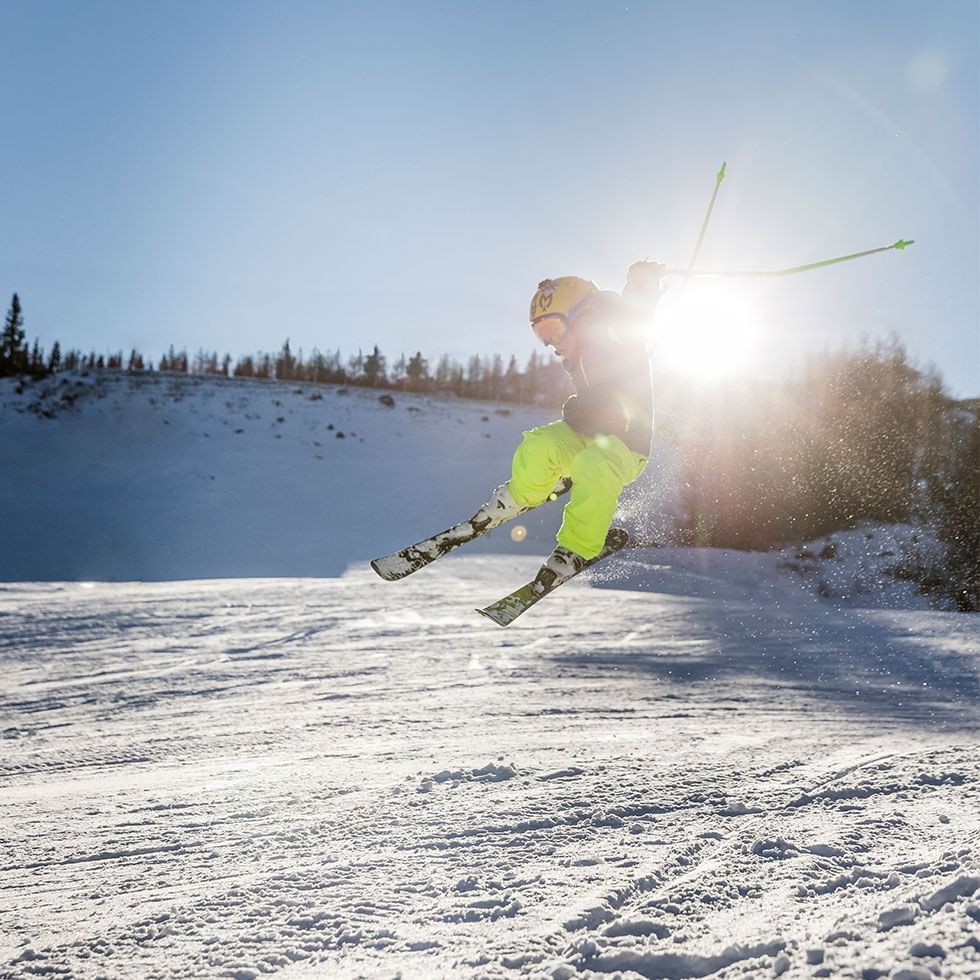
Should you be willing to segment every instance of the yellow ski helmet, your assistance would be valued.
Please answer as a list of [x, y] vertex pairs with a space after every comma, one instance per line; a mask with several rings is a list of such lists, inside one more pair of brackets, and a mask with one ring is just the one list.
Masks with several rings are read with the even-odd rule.
[[546, 279], [540, 282], [531, 302], [530, 311], [531, 322], [547, 316], [560, 316], [567, 321], [573, 319], [587, 308], [591, 299], [598, 293], [598, 288], [594, 282], [571, 276], [554, 279]]

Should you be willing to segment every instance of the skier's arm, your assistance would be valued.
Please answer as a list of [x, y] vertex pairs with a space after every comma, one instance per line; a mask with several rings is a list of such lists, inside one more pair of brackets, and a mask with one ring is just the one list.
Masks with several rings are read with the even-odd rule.
[[646, 352], [642, 345], [624, 344], [586, 354], [583, 358], [583, 368], [589, 382], [587, 387], [579, 386], [576, 394], [567, 399], [563, 406], [563, 418], [573, 429], [586, 435], [602, 434], [624, 436], [633, 425], [649, 414], [649, 364]]

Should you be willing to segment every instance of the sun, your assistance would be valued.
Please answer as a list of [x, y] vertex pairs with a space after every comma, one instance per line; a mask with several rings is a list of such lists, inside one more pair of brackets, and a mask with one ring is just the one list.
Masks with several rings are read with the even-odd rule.
[[676, 371], [706, 379], [717, 379], [727, 374], [736, 373], [750, 364], [756, 356], [759, 334], [759, 319], [746, 289], [740, 285], [716, 280], [692, 280], [685, 285], [681, 283], [665, 296], [657, 313], [654, 327], [653, 346], [655, 356], [662, 365]]

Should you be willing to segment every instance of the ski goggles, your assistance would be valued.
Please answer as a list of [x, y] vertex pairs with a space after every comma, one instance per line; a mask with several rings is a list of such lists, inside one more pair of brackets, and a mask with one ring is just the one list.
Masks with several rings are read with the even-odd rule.
[[546, 346], [553, 346], [560, 342], [565, 335], [568, 328], [566, 320], [563, 316], [553, 314], [538, 318], [532, 322], [532, 329], [540, 341]]

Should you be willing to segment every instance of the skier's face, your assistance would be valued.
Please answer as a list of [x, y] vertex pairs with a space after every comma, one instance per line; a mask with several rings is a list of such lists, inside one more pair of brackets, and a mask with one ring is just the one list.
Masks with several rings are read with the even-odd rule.
[[575, 356], [578, 345], [576, 332], [571, 329], [563, 317], [554, 316], [540, 318], [533, 323], [533, 328], [536, 335], [546, 346], [552, 347], [557, 355], [563, 359]]
[[546, 346], [554, 346], [561, 341], [567, 330], [565, 318], [558, 316], [546, 316], [537, 319], [533, 322], [532, 327], [537, 338]]

